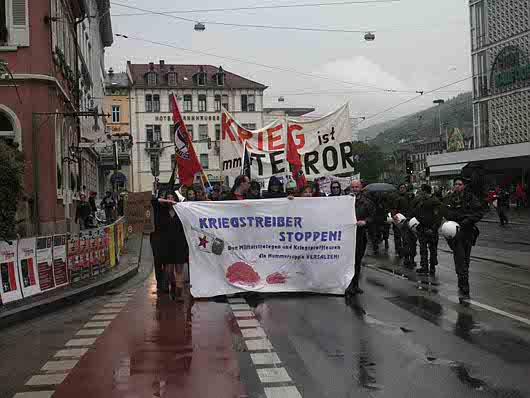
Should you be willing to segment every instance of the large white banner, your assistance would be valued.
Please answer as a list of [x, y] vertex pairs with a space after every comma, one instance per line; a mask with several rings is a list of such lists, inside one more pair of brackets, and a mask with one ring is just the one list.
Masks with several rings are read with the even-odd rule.
[[174, 206], [184, 226], [190, 252], [191, 293], [195, 297], [208, 297], [247, 291], [274, 292], [305, 291], [336, 294], [343, 294], [354, 274], [354, 262], [356, 223], [353, 196], [344, 196], [331, 198], [307, 198], [212, 202], [183, 202]]
[[290, 174], [289, 165], [286, 160], [287, 133], [292, 134], [298, 152], [301, 156], [303, 165], [302, 169], [308, 179], [319, 177], [354, 172], [354, 157], [352, 139], [352, 131], [348, 103], [334, 112], [317, 120], [310, 121], [287, 118], [279, 119], [261, 129], [252, 131], [246, 129], [239, 124], [230, 113], [223, 108], [221, 147], [220, 151], [222, 176], [236, 176], [240, 174], [242, 149], [245, 142], [249, 151], [251, 162], [251, 175], [253, 179], [259, 179]]

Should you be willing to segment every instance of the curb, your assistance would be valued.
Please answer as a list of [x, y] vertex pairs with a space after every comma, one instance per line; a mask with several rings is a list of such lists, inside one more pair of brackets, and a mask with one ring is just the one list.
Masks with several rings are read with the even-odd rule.
[[117, 273], [113, 279], [97, 282], [74, 291], [46, 299], [33, 305], [29, 304], [27, 307], [23, 306], [0, 315], [0, 330], [4, 329], [17, 323], [33, 319], [41, 315], [47, 314], [68, 306], [96, 296], [113, 288], [122, 284], [137, 274], [140, 265], [140, 261], [142, 254], [143, 236], [142, 234], [140, 248], [138, 258], [131, 257], [131, 265], [127, 268]]
[[[470, 258], [475, 259], [483, 260], [505, 265], [510, 267], [512, 268], [523, 269], [520, 265], [505, 261], [496, 259], [491, 257], [488, 257], [471, 255]], [[439, 248], [438, 250], [448, 253], [452, 253], [452, 251], [450, 250]]]

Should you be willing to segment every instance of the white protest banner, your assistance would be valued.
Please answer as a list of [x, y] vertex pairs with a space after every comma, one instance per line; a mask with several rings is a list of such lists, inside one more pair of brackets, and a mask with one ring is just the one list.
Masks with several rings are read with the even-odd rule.
[[174, 206], [184, 226], [190, 253], [191, 292], [194, 297], [208, 297], [246, 291], [275, 292], [287, 292], [304, 291], [337, 294], [343, 294], [353, 276], [354, 270], [355, 236], [356, 231], [355, 220], [354, 199], [351, 195], [333, 198], [306, 198], [213, 202], [183, 202]]
[[17, 256], [17, 242], [15, 241], [10, 245], [4, 241], [0, 241], [0, 282], [1, 286], [0, 293], [1, 302], [4, 304], [16, 300], [22, 299], [22, 295], [18, 269]]
[[40, 293], [41, 291], [39, 284], [36, 254], [36, 238], [26, 238], [18, 241], [18, 260], [22, 292], [24, 297], [28, 297]]
[[223, 108], [222, 113], [222, 131], [220, 155], [221, 159], [221, 176], [236, 176], [240, 174], [242, 149], [245, 141], [251, 160], [251, 176], [258, 179], [269, 178], [273, 175], [278, 176], [290, 174], [289, 165], [286, 160], [287, 133], [292, 134], [296, 148], [301, 157], [303, 165], [302, 169], [308, 179], [329, 175], [354, 172], [354, 156], [352, 140], [352, 131], [348, 103], [336, 111], [316, 120], [308, 121], [289, 118], [275, 121], [261, 129], [252, 131], [246, 129], [239, 124], [230, 113]]

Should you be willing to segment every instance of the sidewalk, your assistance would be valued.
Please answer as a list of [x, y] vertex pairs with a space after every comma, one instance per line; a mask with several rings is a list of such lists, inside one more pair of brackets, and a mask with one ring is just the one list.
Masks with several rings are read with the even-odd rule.
[[17, 322], [31, 319], [40, 315], [51, 312], [71, 304], [87, 299], [122, 283], [134, 276], [138, 271], [139, 261], [141, 257], [143, 234], [135, 234], [129, 238], [125, 245], [123, 253], [118, 264], [103, 275], [93, 277], [25, 299], [6, 304], [0, 307], [0, 330]]
[[[508, 213], [509, 222], [516, 225], [530, 225], [530, 208], [521, 208], [517, 209], [511, 207]], [[481, 222], [495, 223], [499, 223], [499, 219], [496, 210], [489, 210], [484, 216]]]

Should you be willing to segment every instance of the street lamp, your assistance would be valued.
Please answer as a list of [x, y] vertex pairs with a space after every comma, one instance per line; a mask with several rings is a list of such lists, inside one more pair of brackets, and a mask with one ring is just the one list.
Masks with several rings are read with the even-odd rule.
[[375, 34], [371, 32], [366, 32], [366, 34], [364, 36], [365, 41], [370, 41], [370, 42], [375, 40]]
[[[441, 105], [445, 103], [446, 102], [442, 99], [437, 99], [433, 101], [433, 103], [438, 105], [438, 112], [439, 126], [439, 130], [440, 142], [442, 142], [442, 131], [441, 112]], [[443, 146], [442, 144], [441, 152], [443, 152]]]
[[205, 30], [205, 25], [202, 23], [199, 22], [195, 24], [194, 29], [196, 31], [201, 31], [201, 32]]

